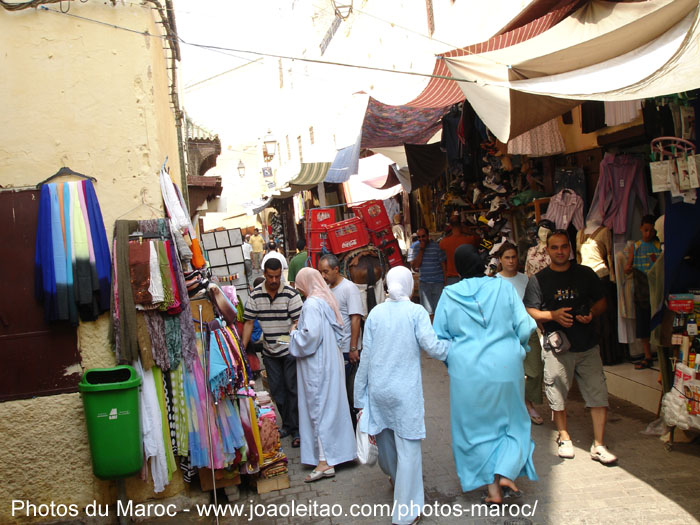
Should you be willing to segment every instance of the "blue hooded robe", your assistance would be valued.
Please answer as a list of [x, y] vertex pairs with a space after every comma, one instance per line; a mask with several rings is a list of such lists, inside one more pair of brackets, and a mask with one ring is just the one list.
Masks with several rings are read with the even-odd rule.
[[532, 459], [534, 444], [531, 438], [531, 423], [524, 401], [524, 379], [523, 360], [528, 349], [527, 342], [536, 325], [534, 321], [527, 313], [514, 287], [508, 281], [487, 277], [465, 279], [445, 288], [438, 304], [434, 320], [434, 328], [439, 338], [451, 340], [452, 344], [446, 361], [450, 379], [450, 404], [453, 453], [462, 490], [466, 492], [494, 482], [494, 476], [498, 474], [513, 480], [525, 474], [532, 480], [537, 479]]

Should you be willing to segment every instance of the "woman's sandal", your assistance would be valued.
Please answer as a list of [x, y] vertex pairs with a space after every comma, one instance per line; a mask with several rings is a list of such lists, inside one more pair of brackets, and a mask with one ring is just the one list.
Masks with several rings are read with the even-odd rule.
[[333, 466], [325, 470], [319, 471], [314, 469], [304, 480], [305, 483], [310, 483], [318, 480], [324, 477], [332, 477], [336, 474]]
[[534, 408], [532, 410], [528, 409], [528, 414], [530, 418], [532, 423], [536, 425], [542, 425], [544, 421], [542, 417], [538, 414]]
[[292, 441], [291, 445], [293, 449], [294, 448], [299, 448], [300, 446], [300, 439], [299, 437], [295, 437]]
[[640, 361], [640, 362], [636, 363], [634, 367], [636, 371], [637, 370], [648, 369], [652, 367], [653, 363], [653, 359], [651, 358], [645, 358]]

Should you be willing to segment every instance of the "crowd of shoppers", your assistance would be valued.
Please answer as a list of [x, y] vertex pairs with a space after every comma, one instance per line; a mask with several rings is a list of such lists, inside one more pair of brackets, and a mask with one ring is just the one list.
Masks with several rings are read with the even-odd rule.
[[[363, 310], [358, 287], [340, 274], [339, 258], [329, 253], [320, 259], [317, 270], [308, 267], [304, 241], [298, 243], [298, 253], [289, 263], [291, 286], [283, 283], [280, 275], [287, 262], [271, 242], [262, 261], [265, 281], [255, 287], [244, 311], [243, 344], [249, 343], [254, 321], [259, 321], [270, 390], [282, 418], [282, 434], [293, 436], [292, 446], [301, 446], [301, 462], [314, 467], [304, 481], [312, 482], [335, 475], [335, 466], [356, 458], [354, 426], [376, 438], [379, 465], [393, 486], [395, 503], [413, 510], [406, 516], [394, 514], [393, 523], [409, 524], [418, 520], [423, 502], [421, 442], [425, 437], [420, 351], [445, 363], [450, 381], [450, 421], [456, 470], [463, 492], [485, 487], [483, 503], [498, 504], [522, 494], [515, 481], [522, 475], [536, 481], [530, 425], [544, 423], [535, 406], [543, 403], [543, 386], [557, 432], [558, 456], [573, 459], [575, 450], [567, 430], [566, 399], [575, 376], [594, 424], [591, 458], [607, 465], [618, 460], [604, 444], [608, 394], [595, 332], [589, 323], [606, 310], [606, 300], [596, 273], [571, 261], [568, 235], [562, 229], [550, 232], [545, 242], [550, 264], [529, 278], [518, 271], [518, 247], [505, 242], [497, 253], [501, 268], [495, 278], [484, 276], [484, 263], [473, 244], [454, 224], [453, 234], [440, 244], [431, 240], [426, 229], [420, 228], [407, 256], [412, 269], [418, 272], [420, 305], [413, 302], [414, 282], [412, 271], [403, 266], [393, 268], [386, 274], [387, 301], [376, 306], [362, 322]], [[642, 257], [653, 257], [651, 248], [639, 245], [630, 256], [630, 267], [643, 269]], [[251, 253], [254, 266], [256, 249], [251, 236]]]

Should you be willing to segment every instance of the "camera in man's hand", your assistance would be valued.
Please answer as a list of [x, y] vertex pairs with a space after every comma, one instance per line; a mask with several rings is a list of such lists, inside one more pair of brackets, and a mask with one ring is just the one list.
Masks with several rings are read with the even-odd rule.
[[579, 303], [573, 306], [570, 314], [574, 316], [588, 316], [591, 312], [591, 305], [587, 302], [582, 302], [584, 303]]

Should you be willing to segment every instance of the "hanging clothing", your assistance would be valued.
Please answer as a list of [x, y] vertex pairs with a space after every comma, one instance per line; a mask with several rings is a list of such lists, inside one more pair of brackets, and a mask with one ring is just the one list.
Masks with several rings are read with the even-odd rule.
[[[297, 329], [291, 332], [289, 354], [296, 357], [299, 424], [301, 443], [301, 463], [317, 466], [319, 459], [319, 439], [322, 445], [328, 464], [333, 466], [356, 458], [356, 445], [347, 398], [343, 360], [339, 347], [339, 342], [342, 335], [342, 327], [336, 318], [336, 314], [327, 301], [317, 296], [310, 296], [304, 303]], [[308, 268], [299, 271], [298, 277]]]
[[604, 101], [605, 123], [608, 126], [615, 126], [628, 123], [638, 118], [642, 110], [642, 100], [632, 100], [628, 101]]
[[586, 180], [583, 168], [579, 167], [569, 168], [560, 167], [555, 169], [555, 172], [553, 178], [553, 189], [554, 193], [558, 193], [564, 189], [570, 189], [572, 190], [581, 197], [585, 206], [586, 200]]
[[526, 257], [525, 274], [529, 277], [531, 277], [551, 264], [551, 260], [546, 250], [546, 243], [537, 242], [538, 244], [529, 248]]
[[565, 152], [565, 144], [558, 126], [558, 119], [555, 118], [516, 137], [508, 141], [507, 148], [508, 155], [515, 155], [520, 154], [535, 157], [549, 156], [559, 154]]
[[46, 321], [67, 320], [76, 325], [80, 319], [87, 321], [95, 320], [99, 314], [109, 309], [110, 293], [110, 256], [99, 206], [90, 181], [44, 184], [41, 189], [36, 239], [35, 266], [35, 297], [44, 304], [44, 313]]
[[586, 101], [581, 104], [581, 123], [582, 133], [585, 134], [593, 132], [605, 127], [605, 111], [603, 102], [599, 101]]
[[647, 200], [647, 192], [643, 172], [643, 163], [641, 158], [627, 155], [617, 155], [606, 153], [600, 165], [600, 174], [594, 203], [598, 208], [597, 212], [602, 218], [602, 223], [616, 234], [626, 233], [627, 227], [627, 217], [629, 212], [634, 209], [635, 200], [638, 199], [642, 205], [644, 214], [649, 213], [649, 206]]
[[612, 249], [612, 235], [609, 229], [603, 226], [600, 226], [587, 234], [585, 228], [579, 231], [576, 238], [577, 252], [577, 262], [594, 270], [600, 278], [609, 276], [611, 281], [615, 283], [614, 263]]
[[581, 230], [584, 226], [583, 213], [583, 201], [581, 197], [569, 189], [564, 189], [552, 197], [549, 203], [546, 214], [541, 217], [544, 219], [550, 220], [555, 223], [557, 229], [562, 229], [566, 230], [572, 222], [577, 230]]
[[162, 429], [162, 417], [152, 370], [144, 370], [141, 366], [141, 362], [137, 360], [132, 364], [142, 379], [142, 386], [139, 390], [141, 423], [143, 436], [144, 456], [150, 463], [154, 486], [154, 492], [158, 493], [163, 491], [169, 482], [167, 461]]
[[434, 319], [434, 327], [438, 337], [453, 342], [446, 360], [450, 379], [450, 406], [453, 453], [462, 490], [466, 492], [494, 482], [494, 476], [498, 474], [513, 480], [522, 475], [537, 480], [532, 458], [534, 444], [530, 437], [531, 422], [524, 403], [524, 379], [523, 360], [528, 349], [528, 341], [536, 326], [534, 321], [527, 313], [513, 286], [503, 280], [486, 277], [474, 277], [445, 288]]

